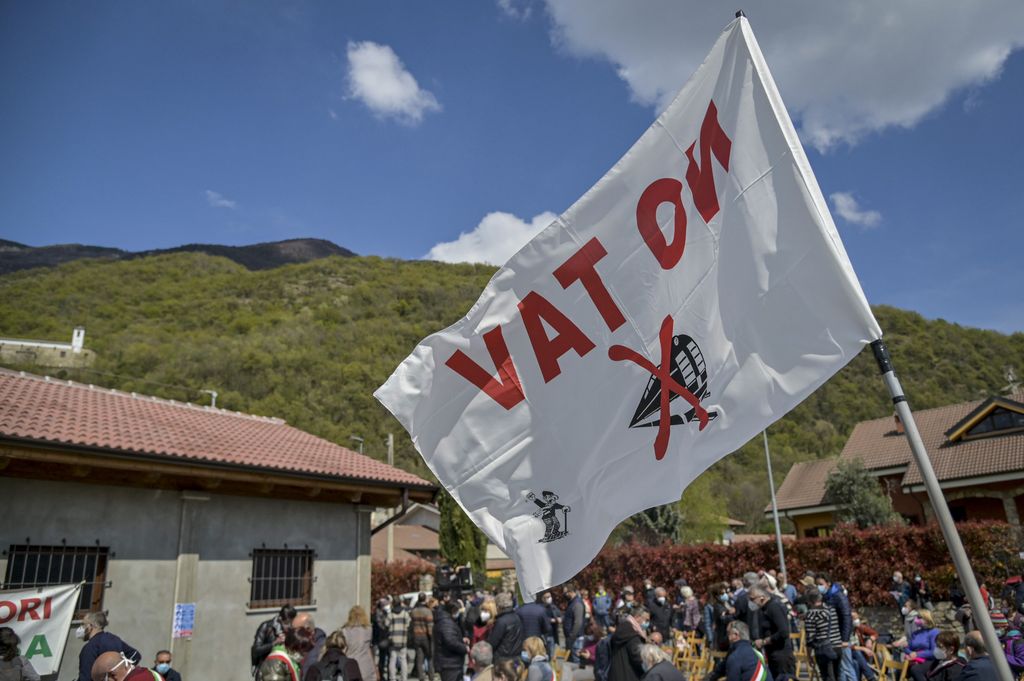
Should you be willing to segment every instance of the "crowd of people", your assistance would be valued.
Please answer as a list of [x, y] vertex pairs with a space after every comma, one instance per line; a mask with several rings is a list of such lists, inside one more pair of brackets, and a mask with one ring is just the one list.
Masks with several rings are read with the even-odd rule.
[[[794, 585], [774, 570], [760, 570], [716, 584], [699, 596], [684, 578], [665, 586], [644, 579], [640, 588], [626, 584], [615, 590], [598, 583], [592, 592], [572, 584], [537, 595], [535, 602], [515, 604], [512, 594], [482, 592], [434, 597], [428, 594], [380, 599], [373, 612], [369, 650], [364, 647], [361, 677], [364, 681], [407, 681], [413, 674], [421, 681], [462, 681], [555, 681], [557, 669], [573, 681], [682, 681], [685, 673], [673, 663], [677, 651], [694, 644], [713, 653], [715, 664], [707, 679], [786, 681], [795, 678], [797, 646], [801, 641], [824, 681], [878, 681], [875, 653], [908, 663], [908, 678], [917, 681], [994, 679], [994, 669], [963, 594], [956, 586], [951, 590], [957, 618], [967, 635], [940, 630], [934, 619], [930, 590], [919, 574], [910, 580], [895, 572], [890, 590], [904, 622], [897, 632], [874, 627], [852, 607], [846, 588], [827, 574], [807, 572]], [[1018, 578], [1009, 581], [1001, 600], [983, 592], [1014, 673], [1024, 673], [1024, 583]], [[554, 664], [556, 650], [564, 651], [564, 664]], [[314, 674], [303, 679], [326, 678]]]
[[[251, 649], [251, 672], [256, 681], [408, 681], [413, 676], [422, 681], [682, 681], [686, 676], [675, 662], [687, 648], [697, 646], [715, 661], [706, 681], [785, 681], [796, 677], [796, 646], [802, 641], [808, 659], [815, 663], [823, 681], [879, 681], [874, 661], [879, 653], [907, 662], [912, 681], [994, 680], [995, 672], [962, 590], [953, 585], [950, 595], [965, 636], [936, 625], [930, 591], [920, 575], [909, 581], [894, 572], [890, 592], [904, 620], [897, 632], [873, 628], [852, 606], [845, 586], [823, 573], [804, 573], [795, 586], [773, 570], [755, 571], [713, 585], [700, 596], [681, 578], [668, 588], [645, 579], [640, 590], [629, 584], [613, 590], [599, 583], [593, 593], [572, 583], [538, 595], [532, 603], [516, 603], [512, 593], [476, 591], [382, 597], [371, 614], [359, 605], [353, 606], [344, 625], [329, 634], [317, 627], [312, 615], [284, 605], [276, 615], [258, 626]], [[159, 650], [150, 668], [143, 665], [140, 652], [107, 629], [104, 612], [88, 613], [75, 635], [86, 641], [79, 658], [79, 681], [181, 681], [169, 651]], [[1013, 672], [1024, 674], [1024, 581], [1017, 577], [1008, 580], [998, 600], [984, 588], [982, 593]], [[39, 679], [29, 662], [20, 656], [18, 637], [9, 627], [0, 627], [0, 675], [10, 672], [12, 678]]]

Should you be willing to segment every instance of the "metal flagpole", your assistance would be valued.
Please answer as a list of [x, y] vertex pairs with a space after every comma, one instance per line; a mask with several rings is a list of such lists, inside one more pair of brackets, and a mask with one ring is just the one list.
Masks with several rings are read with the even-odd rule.
[[1013, 677], [994, 628], [986, 605], [982, 599], [980, 589], [961, 540], [955, 526], [902, 388], [894, 372], [889, 353], [883, 339], [872, 341], [871, 346], [898, 415], [904, 426], [905, 433], [916, 463], [921, 473], [936, 518], [971, 606], [975, 622], [979, 626], [989, 655], [1002, 681], [1013, 681]]
[[786, 568], [784, 552], [774, 484], [767, 434], [767, 430], [765, 428], [763, 435], [768, 477], [771, 494], [771, 500], [779, 558], [780, 570], [783, 575], [786, 575], [788, 584], [788, 576]]

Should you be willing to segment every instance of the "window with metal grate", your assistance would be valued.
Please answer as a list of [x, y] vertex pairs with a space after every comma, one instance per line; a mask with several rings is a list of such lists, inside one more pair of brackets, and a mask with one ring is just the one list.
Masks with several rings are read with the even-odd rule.
[[108, 547], [92, 546], [50, 546], [26, 544], [9, 546], [7, 553], [7, 566], [3, 589], [8, 590], [84, 582], [75, 614], [76, 620], [87, 613], [102, 610], [104, 591], [107, 585], [107, 565], [110, 554]]
[[277, 607], [285, 604], [296, 605], [313, 605], [312, 595], [314, 552], [310, 549], [271, 549], [261, 548], [252, 550], [252, 570], [249, 608]]

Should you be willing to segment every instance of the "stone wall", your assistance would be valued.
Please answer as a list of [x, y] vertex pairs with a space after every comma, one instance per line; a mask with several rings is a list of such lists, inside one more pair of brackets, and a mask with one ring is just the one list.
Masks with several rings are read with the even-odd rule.
[[[881, 634], [890, 633], [897, 639], [904, 634], [904, 621], [899, 609], [894, 606], [890, 607], [867, 606], [856, 608], [862, 619]], [[953, 618], [956, 610], [951, 602], [938, 602], [934, 604], [933, 615], [936, 625], [941, 630], [948, 630], [953, 631], [962, 636], [964, 632], [962, 626]]]

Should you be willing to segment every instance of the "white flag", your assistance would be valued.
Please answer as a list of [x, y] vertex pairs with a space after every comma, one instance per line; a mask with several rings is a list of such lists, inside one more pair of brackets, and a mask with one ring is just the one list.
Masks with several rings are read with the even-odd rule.
[[669, 107], [625, 155], [590, 191], [499, 269], [464, 319], [423, 341], [374, 395], [402, 422], [431, 470], [491, 540], [515, 561], [522, 590], [528, 595], [569, 580], [592, 560], [618, 522], [646, 508], [676, 501], [691, 480], [797, 405], [881, 333], [858, 282], [802, 148], [745, 17], [728, 25], [704, 62]]
[[58, 671], [72, 620], [78, 602], [81, 584], [67, 584], [57, 586], [0, 592], [0, 625], [11, 627], [20, 639], [20, 650], [41, 677]]

